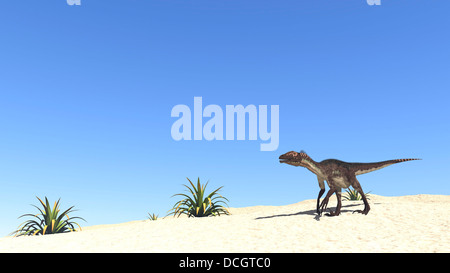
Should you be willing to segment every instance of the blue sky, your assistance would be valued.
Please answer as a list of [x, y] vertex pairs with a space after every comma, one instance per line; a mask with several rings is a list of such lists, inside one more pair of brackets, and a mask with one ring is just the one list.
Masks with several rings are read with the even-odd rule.
[[[450, 161], [450, 112], [449, 108], [450, 68], [449, 1], [382, 0], [382, 6], [368, 6], [364, 0], [335, 1], [327, 0], [246, 1], [200, 0], [96, 1], [82, 0], [82, 6], [68, 6], [65, 1], [24, 1], [4, 1], [0, 10], [0, 150], [0, 236], [6, 236], [21, 223], [20, 215], [34, 212], [38, 197], [46, 196], [52, 201], [61, 197], [61, 206], [79, 209], [75, 214], [88, 220], [81, 225], [109, 224], [145, 219], [148, 212], [164, 216], [177, 200], [172, 195], [184, 191], [185, 178], [209, 180], [209, 190], [224, 186], [222, 194], [228, 198], [230, 207], [262, 205], [283, 205], [316, 198], [319, 189], [315, 176], [306, 169], [279, 164], [277, 156], [291, 150], [306, 150], [315, 161], [333, 158], [351, 162], [372, 162], [398, 158], [420, 158], [424, 160], [399, 164], [358, 177], [364, 190], [377, 194], [390, 196], [414, 194], [450, 194], [450, 185], [446, 175]], [[277, 151], [260, 152], [260, 141], [173, 141], [170, 132], [174, 119], [170, 115], [172, 107], [181, 103], [193, 108], [194, 96], [203, 96], [203, 105], [216, 104], [225, 109], [225, 105], [279, 105], [280, 142]]]

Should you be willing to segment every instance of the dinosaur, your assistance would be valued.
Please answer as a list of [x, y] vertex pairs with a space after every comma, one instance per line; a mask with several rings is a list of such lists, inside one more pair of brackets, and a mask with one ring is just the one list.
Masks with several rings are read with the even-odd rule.
[[[340, 214], [341, 206], [341, 189], [351, 186], [361, 195], [365, 206], [363, 210], [353, 211], [367, 215], [370, 209], [367, 199], [356, 176], [378, 170], [397, 163], [421, 159], [397, 159], [371, 163], [351, 163], [333, 159], [324, 160], [320, 162], [316, 162], [303, 151], [299, 152], [291, 151], [280, 156], [279, 159], [280, 163], [290, 164], [289, 165], [305, 167], [312, 172], [317, 175], [320, 191], [317, 200], [316, 212], [320, 217], [326, 209], [330, 197], [336, 192], [337, 204], [336, 210], [326, 214], [328, 216], [337, 216]], [[325, 179], [330, 189], [325, 197], [320, 204], [320, 199], [325, 191]]]

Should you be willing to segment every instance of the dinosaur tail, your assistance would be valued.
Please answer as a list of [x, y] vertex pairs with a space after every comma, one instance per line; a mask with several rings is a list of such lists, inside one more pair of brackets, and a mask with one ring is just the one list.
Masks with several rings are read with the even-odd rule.
[[371, 163], [354, 163], [355, 173], [355, 175], [358, 175], [367, 173], [378, 170], [391, 165], [394, 164], [408, 161], [417, 160], [422, 160], [420, 159], [414, 158], [412, 159], [397, 159]]

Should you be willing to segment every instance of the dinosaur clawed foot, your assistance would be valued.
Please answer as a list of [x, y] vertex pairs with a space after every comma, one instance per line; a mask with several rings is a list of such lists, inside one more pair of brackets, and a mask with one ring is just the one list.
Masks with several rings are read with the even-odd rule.
[[368, 210], [355, 210], [355, 212], [354, 210], [352, 214], [356, 212], [356, 213], [360, 213], [366, 215], [368, 214]]
[[325, 215], [331, 217], [340, 215], [339, 214], [339, 212], [334, 211], [336, 212], [331, 211], [330, 212], [325, 214]]

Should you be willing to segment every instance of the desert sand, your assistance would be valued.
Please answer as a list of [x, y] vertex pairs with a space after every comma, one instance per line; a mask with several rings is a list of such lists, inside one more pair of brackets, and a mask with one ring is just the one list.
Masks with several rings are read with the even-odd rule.
[[[277, 253], [296, 252], [450, 252], [450, 195], [420, 195], [389, 197], [370, 195], [369, 203], [372, 208], [367, 216], [352, 211], [363, 208], [363, 201], [344, 201], [340, 217], [316, 216], [315, 211], [315, 199], [284, 206], [262, 206], [242, 208], [229, 208], [232, 215], [206, 218], [168, 217], [154, 221], [147, 220], [137, 221], [120, 224], [85, 227], [79, 232], [41, 236], [11, 237], [0, 238], [0, 252], [273, 252]], [[336, 202], [334, 196], [329, 203], [329, 208], [334, 210]]]

